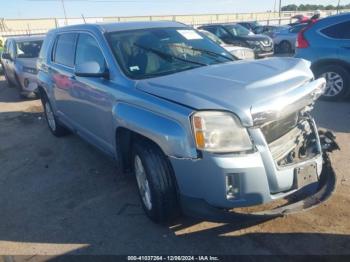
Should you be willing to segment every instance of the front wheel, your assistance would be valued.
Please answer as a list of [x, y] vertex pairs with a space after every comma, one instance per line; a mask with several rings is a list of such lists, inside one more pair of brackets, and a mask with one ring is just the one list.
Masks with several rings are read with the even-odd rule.
[[44, 110], [45, 117], [49, 128], [53, 135], [59, 137], [67, 135], [69, 132], [67, 128], [65, 127], [59, 122], [54, 114], [53, 110], [48, 98], [46, 96], [42, 96], [41, 99]]
[[150, 142], [139, 139], [133, 146], [133, 170], [135, 175], [142, 206], [147, 216], [153, 221], [157, 223], [163, 223], [170, 222], [178, 216], [180, 212], [177, 196], [176, 184], [172, 169], [169, 161], [161, 150], [157, 146]]
[[327, 82], [325, 91], [322, 96], [322, 99], [331, 101], [335, 101], [344, 98], [349, 94], [350, 90], [350, 74], [348, 70], [341, 66], [337, 65], [329, 65], [321, 68], [317, 70], [316, 75], [318, 77], [324, 77]]
[[13, 88], [14, 86], [13, 82], [10, 80], [8, 76], [4, 67], [3, 66], [3, 71], [5, 79], [9, 88]]

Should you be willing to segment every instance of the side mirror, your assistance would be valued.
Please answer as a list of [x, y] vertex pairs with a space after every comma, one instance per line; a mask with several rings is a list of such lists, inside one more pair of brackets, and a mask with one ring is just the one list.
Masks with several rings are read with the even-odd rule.
[[10, 54], [8, 53], [2, 53], [2, 59], [12, 60], [12, 58]]
[[101, 66], [96, 62], [85, 62], [87, 63], [77, 64], [75, 67], [75, 74], [76, 76], [85, 77], [100, 77], [109, 78], [109, 72], [105, 68], [101, 68]]

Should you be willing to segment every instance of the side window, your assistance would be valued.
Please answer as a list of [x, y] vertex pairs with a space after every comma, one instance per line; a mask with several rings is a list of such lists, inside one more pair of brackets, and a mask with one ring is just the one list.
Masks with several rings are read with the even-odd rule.
[[77, 65], [89, 62], [97, 62], [100, 66], [101, 71], [102, 73], [105, 69], [105, 62], [103, 54], [99, 47], [97, 42], [96, 41], [91, 35], [82, 33], [79, 36], [77, 45], [76, 58], [75, 64]]
[[53, 61], [56, 63], [64, 65], [71, 67], [75, 66], [74, 65], [75, 48], [77, 35], [76, 33], [66, 33], [58, 36], [56, 43], [55, 53], [54, 53], [53, 57]]
[[4, 51], [3, 52], [7, 53], [8, 52], [8, 48], [9, 42], [10, 41], [6, 40], [4, 46]]
[[326, 28], [320, 31], [324, 34], [329, 37], [339, 39], [350, 39], [350, 21], [346, 21], [346, 22], [339, 23]]
[[10, 54], [11, 58], [15, 58], [16, 54], [15, 49], [15, 45], [13, 41], [10, 41], [8, 48], [8, 53]]

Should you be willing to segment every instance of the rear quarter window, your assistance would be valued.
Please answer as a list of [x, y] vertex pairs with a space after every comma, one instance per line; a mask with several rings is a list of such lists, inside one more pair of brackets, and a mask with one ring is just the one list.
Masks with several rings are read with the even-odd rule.
[[53, 60], [55, 63], [67, 66], [72, 67], [74, 66], [75, 50], [76, 45], [77, 35], [76, 33], [65, 33], [59, 35], [56, 40], [56, 43], [53, 56]]
[[339, 23], [325, 28], [321, 30], [321, 33], [331, 38], [340, 39], [350, 39], [350, 21], [346, 21], [346, 22]]

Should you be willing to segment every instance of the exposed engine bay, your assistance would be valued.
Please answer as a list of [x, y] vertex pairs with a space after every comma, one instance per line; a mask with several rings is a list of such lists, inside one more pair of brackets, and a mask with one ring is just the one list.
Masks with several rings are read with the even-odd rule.
[[268, 125], [262, 127], [263, 132], [269, 145], [270, 150], [277, 166], [282, 167], [308, 160], [314, 158], [322, 152], [319, 142], [316, 126], [313, 119], [309, 113], [310, 108], [306, 108], [303, 110], [293, 114], [282, 119], [268, 124]]

